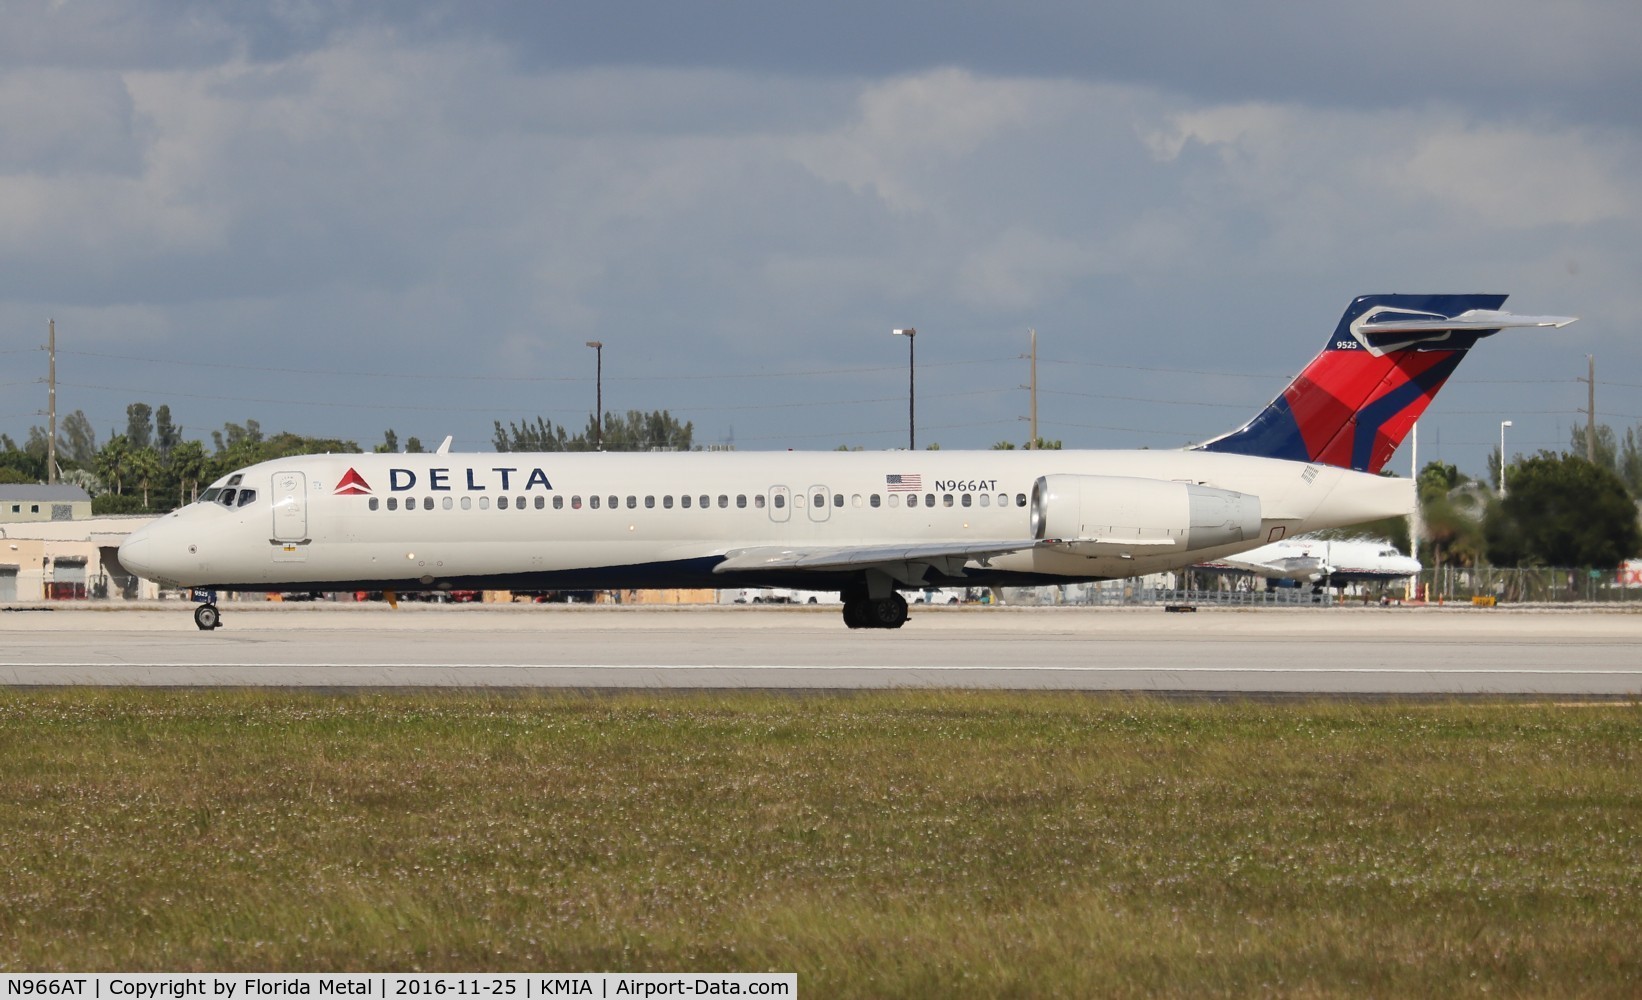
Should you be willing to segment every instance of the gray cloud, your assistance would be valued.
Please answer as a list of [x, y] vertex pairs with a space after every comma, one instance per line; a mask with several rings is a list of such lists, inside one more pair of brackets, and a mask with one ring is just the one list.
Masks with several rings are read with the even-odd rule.
[[[904, 353], [890, 326], [919, 326], [921, 438], [953, 446], [1022, 438], [1025, 327], [1039, 327], [1046, 364], [1045, 429], [1073, 444], [1170, 446], [1237, 424], [1318, 348], [1350, 295], [1371, 291], [1504, 290], [1520, 310], [1582, 312], [1588, 320], [1556, 338], [1516, 338], [1478, 353], [1437, 405], [1446, 443], [1477, 472], [1504, 402], [1488, 381], [1566, 373], [1569, 380], [1511, 389], [1510, 406], [1558, 412], [1517, 418], [1524, 441], [1561, 439], [1577, 405], [1572, 361], [1591, 349], [1618, 373], [1642, 363], [1624, 332], [1637, 309], [1640, 139], [1627, 114], [1601, 110], [1637, 73], [1611, 53], [1635, 34], [1627, 11], [1601, 3], [1560, 9], [1554, 25], [1454, 6], [1387, 14], [1390, 34], [1358, 12], [1276, 17], [1256, 5], [1239, 24], [1213, 4], [1142, 14], [1027, 4], [1004, 18], [980, 7], [770, 15], [765, 7], [655, 8], [620, 19], [545, 5], [270, 6], [168, 5], [161, 11], [71, 1], [0, 10], [0, 283], [0, 325], [30, 345], [50, 313], [78, 349], [172, 360], [172, 365], [77, 356], [63, 366], [83, 386], [64, 398], [112, 427], [132, 398], [167, 403], [197, 430], [230, 419], [377, 441], [382, 427], [484, 448], [491, 420], [543, 413], [578, 425], [592, 398], [588, 337], [604, 339], [611, 406], [673, 406], [712, 440], [734, 431], [743, 446], [896, 445], [903, 430]], [[1264, 373], [1270, 381], [1097, 367], [1111, 365]], [[14, 381], [31, 355], [0, 354], [0, 383]], [[423, 379], [326, 375], [327, 371], [413, 374]]]

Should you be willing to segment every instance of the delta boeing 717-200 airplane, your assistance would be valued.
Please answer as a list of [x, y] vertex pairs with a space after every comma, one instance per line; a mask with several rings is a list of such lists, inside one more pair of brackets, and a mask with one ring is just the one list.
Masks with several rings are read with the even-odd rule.
[[1414, 501], [1413, 482], [1377, 475], [1419, 416], [1476, 341], [1510, 327], [1562, 327], [1570, 317], [1518, 316], [1500, 311], [1506, 295], [1366, 295], [1352, 302], [1320, 354], [1246, 426], [1181, 451], [934, 451], [922, 452], [347, 454], [289, 457], [241, 469], [215, 482], [194, 502], [133, 533], [118, 551], [121, 564], [148, 580], [209, 592], [194, 614], [199, 629], [218, 627], [215, 591], [552, 589], [774, 587], [837, 591], [850, 628], [899, 628], [908, 618], [903, 590], [948, 586], [1029, 586], [1129, 577], [1212, 561], [1295, 534], [1407, 513]]

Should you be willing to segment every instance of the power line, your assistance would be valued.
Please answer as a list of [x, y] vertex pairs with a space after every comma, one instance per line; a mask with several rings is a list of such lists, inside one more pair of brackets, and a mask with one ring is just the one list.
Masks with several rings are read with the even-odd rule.
[[[319, 376], [408, 379], [412, 380], [547, 383], [584, 383], [593, 380], [587, 376], [543, 376], [397, 373], [393, 372], [305, 369], [217, 362], [175, 360], [87, 351], [59, 350], [60, 354], [175, 366]], [[770, 372], [725, 373], [684, 375], [605, 377], [606, 382], [698, 381], [728, 379], [750, 379], [904, 372], [904, 365], [823, 369], [806, 369]], [[921, 368], [938, 368], [996, 364], [1016, 359], [1010, 357], [925, 363]]]
[[1218, 403], [1162, 398], [1129, 396], [1109, 394], [1040, 389], [1040, 394], [1068, 396], [1173, 405], [1239, 409], [1248, 410], [1254, 408], [1248, 403]]
[[1040, 358], [1040, 363], [1104, 369], [1172, 374], [1187, 374], [1213, 376], [1235, 377], [1268, 380], [1293, 377], [1293, 373], [1284, 374], [1237, 372], [1198, 370], [1080, 361], [1045, 359]]

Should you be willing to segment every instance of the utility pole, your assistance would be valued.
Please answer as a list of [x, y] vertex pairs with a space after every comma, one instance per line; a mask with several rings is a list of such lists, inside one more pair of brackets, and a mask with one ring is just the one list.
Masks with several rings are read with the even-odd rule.
[[1031, 362], [1030, 369], [1030, 439], [1027, 447], [1031, 450], [1036, 450], [1039, 438], [1037, 403], [1037, 344], [1035, 328], [1029, 330], [1030, 336]]
[[1588, 400], [1586, 438], [1587, 461], [1595, 465], [1595, 439], [1594, 418], [1595, 402], [1594, 355], [1587, 355], [1588, 363]]
[[56, 406], [55, 349], [55, 325], [54, 318], [48, 321], [48, 470], [47, 485], [55, 485], [58, 481], [56, 452], [57, 432]]

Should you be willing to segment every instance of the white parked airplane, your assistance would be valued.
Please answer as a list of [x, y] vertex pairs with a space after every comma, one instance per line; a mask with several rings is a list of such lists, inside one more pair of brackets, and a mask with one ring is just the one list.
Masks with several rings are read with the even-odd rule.
[[132, 534], [120, 550], [121, 564], [148, 579], [207, 592], [194, 617], [201, 630], [220, 624], [214, 591], [558, 589], [705, 587], [782, 587], [838, 591], [849, 627], [897, 628], [908, 618], [904, 591], [943, 586], [1027, 586], [1137, 576], [1229, 556], [1290, 535], [1405, 513], [1413, 503], [1413, 483], [1376, 475], [1469, 348], [1504, 327], [1563, 327], [1572, 317], [1520, 317], [1499, 311], [1505, 295], [1375, 295], [1355, 299], [1318, 357], [1244, 427], [1186, 451], [918, 451], [914, 452], [354, 454], [293, 457], [240, 469], [212, 484], [197, 501]]
[[1418, 574], [1422, 567], [1417, 559], [1404, 555], [1386, 541], [1357, 539], [1339, 540], [1296, 538], [1282, 540], [1252, 550], [1221, 558], [1210, 563], [1201, 563], [1195, 568], [1215, 572], [1245, 572], [1266, 578], [1308, 583], [1319, 589], [1363, 582], [1388, 583]]

